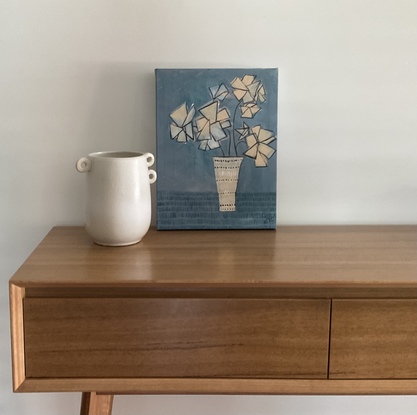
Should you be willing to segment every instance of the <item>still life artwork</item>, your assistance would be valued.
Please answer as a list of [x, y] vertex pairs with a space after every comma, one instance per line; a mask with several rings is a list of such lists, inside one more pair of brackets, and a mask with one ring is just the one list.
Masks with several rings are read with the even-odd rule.
[[157, 127], [157, 228], [161, 230], [181, 229], [276, 229], [277, 125], [277, 115], [278, 69], [156, 69]]

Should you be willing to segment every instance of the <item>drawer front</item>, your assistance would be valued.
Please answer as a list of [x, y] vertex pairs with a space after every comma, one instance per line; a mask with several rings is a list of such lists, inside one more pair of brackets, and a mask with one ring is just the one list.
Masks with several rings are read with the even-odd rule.
[[160, 377], [327, 378], [330, 302], [326, 300], [216, 299], [145, 299], [141, 298], [97, 299], [74, 299], [26, 298], [24, 302], [24, 319], [26, 376], [30, 378]]
[[330, 379], [410, 379], [417, 378], [417, 300], [333, 300], [330, 357]]

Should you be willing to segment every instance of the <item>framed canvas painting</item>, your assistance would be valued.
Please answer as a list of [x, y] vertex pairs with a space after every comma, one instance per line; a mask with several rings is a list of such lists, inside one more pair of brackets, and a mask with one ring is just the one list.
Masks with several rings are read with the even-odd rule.
[[157, 137], [157, 228], [161, 230], [180, 229], [276, 229], [276, 191], [277, 169], [276, 147], [277, 141], [277, 115], [278, 69], [156, 69]]

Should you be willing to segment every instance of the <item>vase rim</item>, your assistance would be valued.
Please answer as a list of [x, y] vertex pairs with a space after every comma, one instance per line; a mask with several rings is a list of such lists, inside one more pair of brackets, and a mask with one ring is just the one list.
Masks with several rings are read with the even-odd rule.
[[212, 158], [215, 159], [222, 159], [220, 160], [227, 159], [242, 159], [245, 157], [243, 156], [216, 156]]

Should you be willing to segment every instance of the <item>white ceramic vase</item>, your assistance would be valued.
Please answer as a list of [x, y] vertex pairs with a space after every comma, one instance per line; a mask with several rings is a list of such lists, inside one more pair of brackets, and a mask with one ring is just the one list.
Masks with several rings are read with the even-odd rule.
[[154, 164], [154, 156], [150, 153], [120, 152], [97, 152], [81, 158], [76, 162], [76, 169], [82, 173], [86, 173], [87, 181], [86, 215], [85, 226], [87, 232], [98, 245], [121, 246], [134, 244], [140, 241], [149, 229], [151, 220], [151, 203], [150, 184], [156, 182], [157, 176], [155, 170], [147, 169]]

